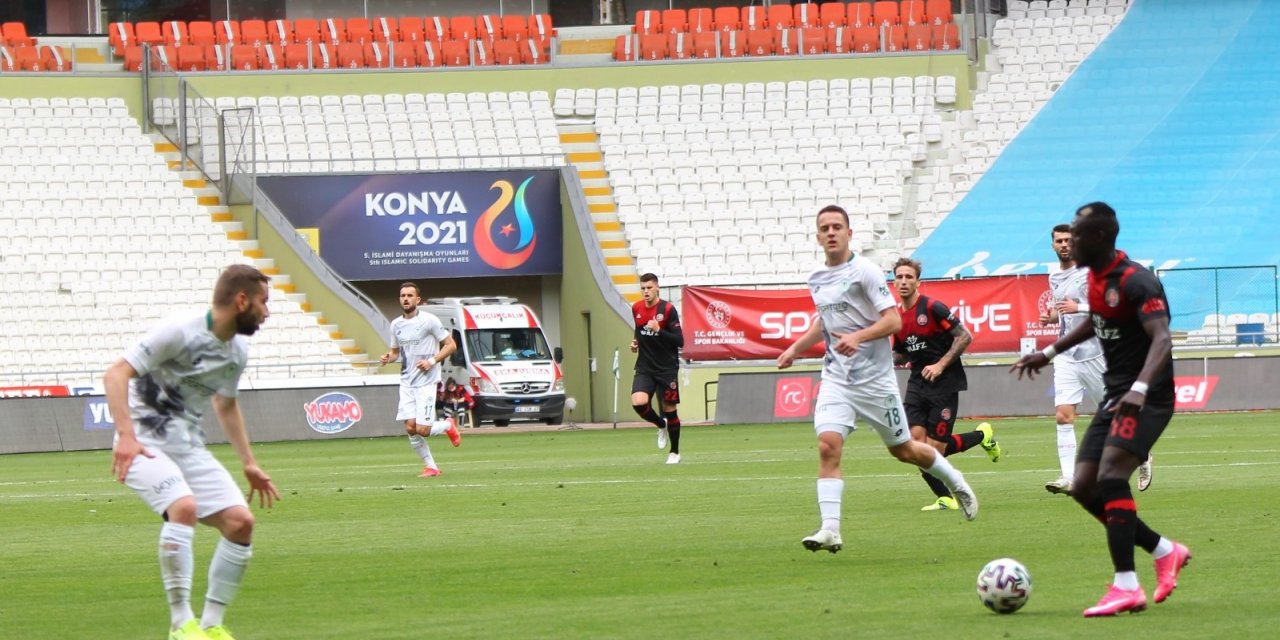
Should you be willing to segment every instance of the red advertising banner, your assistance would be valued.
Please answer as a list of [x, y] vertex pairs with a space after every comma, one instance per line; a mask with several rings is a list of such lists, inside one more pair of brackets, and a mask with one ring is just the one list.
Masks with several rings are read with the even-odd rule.
[[[808, 289], [752, 290], [689, 286], [683, 289], [681, 316], [686, 338], [683, 356], [693, 360], [731, 360], [774, 359], [810, 327], [815, 310]], [[1036, 338], [1037, 349], [1049, 345], [1057, 336], [1057, 325], [1040, 326], [1039, 318], [1050, 306], [1047, 275], [1035, 275], [927, 281], [921, 283], [920, 293], [947, 303], [975, 336], [966, 353], [1017, 353], [1023, 337]], [[804, 357], [820, 357], [823, 347], [820, 343]]]
[[1204, 409], [1208, 403], [1219, 380], [1219, 376], [1215, 375], [1208, 376], [1174, 376], [1176, 410]]
[[34, 385], [30, 386], [16, 386], [0, 387], [0, 398], [24, 398], [47, 397], [65, 397], [71, 395], [69, 387], [65, 385]]

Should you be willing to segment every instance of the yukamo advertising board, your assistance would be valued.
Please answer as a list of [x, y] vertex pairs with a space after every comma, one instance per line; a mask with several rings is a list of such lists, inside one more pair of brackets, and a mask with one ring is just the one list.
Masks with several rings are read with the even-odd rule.
[[259, 187], [330, 267], [346, 280], [407, 279], [417, 277], [459, 277], [556, 274], [562, 271], [561, 214], [559, 175], [555, 170], [402, 174], [309, 176], [270, 176], [258, 178]]

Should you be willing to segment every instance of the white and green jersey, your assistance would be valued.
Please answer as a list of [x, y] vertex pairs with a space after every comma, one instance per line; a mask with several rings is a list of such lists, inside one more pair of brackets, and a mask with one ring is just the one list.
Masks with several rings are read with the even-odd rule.
[[417, 362], [433, 358], [439, 351], [440, 343], [449, 335], [438, 318], [432, 314], [418, 309], [413, 317], [398, 316], [390, 324], [390, 347], [400, 349], [401, 373], [401, 385], [409, 387], [422, 387], [439, 384], [440, 379], [440, 368], [438, 364], [423, 372], [416, 367]]
[[236, 335], [228, 342], [221, 341], [211, 332], [212, 318], [210, 311], [180, 315], [161, 322], [122, 356], [138, 374], [130, 383], [129, 405], [136, 435], [141, 443], [170, 452], [180, 453], [205, 445], [205, 436], [199, 424], [214, 394], [230, 398], [237, 396], [239, 380], [248, 360], [248, 344], [244, 336]]
[[[1049, 279], [1051, 296], [1054, 303], [1065, 300], [1072, 300], [1078, 303], [1080, 310], [1073, 314], [1059, 314], [1059, 337], [1065, 336], [1083, 322], [1091, 322], [1088, 303], [1088, 269], [1083, 266], [1077, 266], [1050, 274]], [[1096, 336], [1092, 336], [1080, 344], [1059, 355], [1069, 361], [1080, 362], [1103, 356], [1100, 342]]]
[[897, 383], [894, 375], [890, 342], [888, 336], [862, 343], [852, 356], [842, 356], [834, 351], [833, 346], [838, 340], [833, 334], [842, 335], [869, 327], [879, 320], [883, 311], [896, 307], [896, 302], [890, 292], [883, 272], [868, 259], [855, 256], [845, 263], [832, 267], [823, 265], [808, 276], [808, 285], [819, 316], [823, 324], [823, 335], [827, 348], [824, 360], [823, 379], [856, 386], [871, 385], [867, 392], [897, 392]]

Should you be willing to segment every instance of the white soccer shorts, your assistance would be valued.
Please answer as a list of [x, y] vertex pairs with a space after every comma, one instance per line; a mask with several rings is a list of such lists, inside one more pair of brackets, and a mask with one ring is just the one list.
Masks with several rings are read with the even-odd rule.
[[911, 434], [906, 422], [906, 415], [898, 390], [867, 392], [857, 388], [823, 380], [820, 386], [814, 412], [814, 427], [817, 434], [828, 432], [839, 433], [844, 439], [855, 430], [855, 422], [859, 417], [875, 430], [887, 447], [897, 446], [911, 440]]
[[1103, 376], [1105, 369], [1105, 358], [1097, 357], [1082, 362], [1060, 359], [1054, 361], [1054, 406], [1077, 405], [1081, 403], [1086, 391], [1095, 404], [1101, 403], [1105, 395]]
[[169, 453], [143, 441], [143, 445], [154, 457], [136, 456], [129, 469], [124, 482], [156, 513], [161, 515], [178, 499], [188, 496], [195, 497], [197, 518], [203, 518], [235, 506], [248, 507], [244, 495], [228, 471], [206, 448], [198, 447], [186, 453]]
[[425, 385], [427, 386], [414, 387], [399, 385], [399, 401], [396, 420], [414, 420], [417, 425], [429, 425], [435, 421], [435, 408], [437, 396], [437, 384]]

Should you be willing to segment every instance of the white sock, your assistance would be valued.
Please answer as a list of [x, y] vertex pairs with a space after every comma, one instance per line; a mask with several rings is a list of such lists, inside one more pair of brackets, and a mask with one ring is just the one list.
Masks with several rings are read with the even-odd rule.
[[423, 436], [413, 435], [408, 437], [412, 448], [416, 451], [423, 461], [424, 465], [435, 469], [436, 465], [429, 446]]
[[218, 542], [209, 566], [208, 585], [205, 604], [201, 619], [201, 627], [206, 628], [221, 625], [226, 606], [230, 604], [241, 585], [248, 562], [252, 555], [251, 545], [240, 545], [223, 538]]
[[433, 422], [429, 434], [431, 436], [436, 436], [441, 434], [448, 430], [450, 426], [450, 422], [448, 421], [442, 420]]
[[1077, 445], [1076, 437], [1073, 423], [1059, 423], [1056, 428], [1057, 440], [1057, 448], [1062, 477], [1069, 482], [1073, 480]]
[[1162, 536], [1156, 546], [1152, 553], [1153, 559], [1160, 559], [1168, 555], [1173, 552], [1174, 548], [1172, 541]]
[[844, 483], [841, 478], [818, 478], [817, 483], [817, 493], [819, 510], [822, 521], [822, 528], [836, 533], [840, 532], [841, 506]]
[[929, 467], [923, 470], [943, 482], [953, 493], [957, 487], [962, 487], [966, 486], [963, 475], [952, 465], [947, 460], [943, 455], [935, 453], [934, 463]]
[[1131, 591], [1139, 588], [1139, 583], [1135, 571], [1116, 572], [1113, 584], [1118, 588]]
[[162, 525], [158, 546], [159, 561], [163, 583], [171, 611], [171, 626], [176, 629], [195, 617], [189, 601], [193, 574], [193, 549], [194, 527], [169, 522]]

